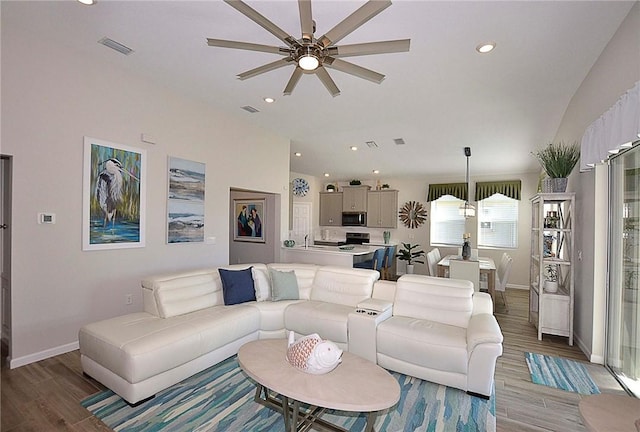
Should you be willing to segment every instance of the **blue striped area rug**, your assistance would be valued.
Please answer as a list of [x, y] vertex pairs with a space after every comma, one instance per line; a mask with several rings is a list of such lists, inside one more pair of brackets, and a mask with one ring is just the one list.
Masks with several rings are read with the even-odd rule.
[[587, 395], [600, 393], [599, 389], [592, 379], [586, 367], [579, 362], [559, 357], [549, 356], [541, 354], [526, 352], [525, 356], [531, 377], [533, 383], [543, 385], [577, 393]]
[[[281, 414], [254, 402], [255, 385], [240, 369], [234, 356], [157, 394], [155, 398], [133, 408], [111, 391], [104, 391], [83, 400], [81, 404], [113, 430], [130, 432], [155, 431], [188, 432], [197, 431], [242, 432], [284, 432], [284, 424]], [[488, 400], [470, 396], [460, 390], [439, 385], [393, 372], [401, 387], [401, 398], [397, 405], [379, 414], [375, 427], [377, 432], [416, 431], [474, 431], [496, 431], [495, 404], [495, 394]], [[363, 430], [366, 423], [365, 415], [330, 410], [321, 417], [348, 430], [356, 431]]]

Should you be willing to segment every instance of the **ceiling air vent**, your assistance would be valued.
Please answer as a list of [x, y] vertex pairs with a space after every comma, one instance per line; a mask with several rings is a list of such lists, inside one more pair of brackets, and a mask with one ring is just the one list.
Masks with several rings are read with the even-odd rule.
[[109, 38], [105, 37], [98, 41], [98, 43], [103, 44], [103, 45], [108, 47], [125, 55], [127, 55], [132, 54], [133, 50], [126, 46]]
[[250, 113], [254, 113], [259, 112], [259, 110], [251, 106], [247, 105], [247, 106], [240, 107], [244, 110]]
[[393, 140], [396, 145], [404, 145], [406, 144], [403, 138], [397, 138]]
[[366, 141], [366, 145], [370, 148], [378, 148], [378, 146], [376, 142], [374, 141]]

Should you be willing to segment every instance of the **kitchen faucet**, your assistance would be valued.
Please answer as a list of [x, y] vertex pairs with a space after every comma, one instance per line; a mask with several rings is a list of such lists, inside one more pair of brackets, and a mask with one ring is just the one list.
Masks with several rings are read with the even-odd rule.
[[308, 242], [307, 244], [308, 238], [308, 234], [304, 236], [304, 247], [307, 248], [308, 248]]

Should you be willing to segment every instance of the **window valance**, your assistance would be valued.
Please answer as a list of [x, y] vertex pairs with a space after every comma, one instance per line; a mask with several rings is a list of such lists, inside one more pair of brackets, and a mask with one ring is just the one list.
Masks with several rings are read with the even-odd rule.
[[610, 155], [615, 154], [625, 147], [631, 147], [632, 143], [640, 138], [640, 80], [629, 90], [606, 112], [586, 129], [581, 142], [581, 150], [580, 171], [590, 170], [596, 164], [607, 160]]
[[521, 180], [513, 180], [511, 181], [481, 182], [476, 182], [475, 201], [479, 201], [488, 198], [493, 195], [499, 193], [513, 199], [520, 200], [521, 198]]
[[445, 195], [451, 195], [459, 199], [463, 200], [467, 200], [468, 191], [466, 183], [446, 183], [442, 184], [429, 184], [429, 187], [427, 201], [434, 201]]

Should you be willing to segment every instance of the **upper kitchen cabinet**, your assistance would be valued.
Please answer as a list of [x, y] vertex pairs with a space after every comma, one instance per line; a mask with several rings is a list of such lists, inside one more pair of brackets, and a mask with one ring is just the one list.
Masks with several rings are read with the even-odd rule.
[[342, 221], [341, 220], [343, 205], [343, 192], [320, 192], [319, 223], [320, 226], [341, 226]]
[[367, 227], [388, 228], [397, 228], [398, 194], [398, 190], [376, 190], [368, 192], [367, 219]]
[[369, 186], [347, 186], [343, 188], [343, 202], [342, 211], [347, 212], [367, 212], [367, 195], [369, 191]]

